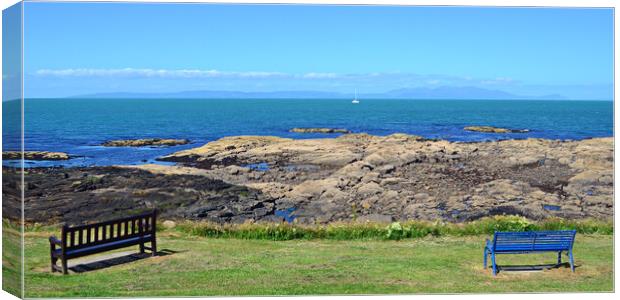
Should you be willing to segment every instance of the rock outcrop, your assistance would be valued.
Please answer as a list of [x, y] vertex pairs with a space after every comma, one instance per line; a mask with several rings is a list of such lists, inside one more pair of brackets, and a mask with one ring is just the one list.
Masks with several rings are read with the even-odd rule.
[[190, 141], [186, 139], [169, 139], [152, 138], [148, 139], [143, 139], [121, 140], [113, 140], [104, 142], [101, 146], [112, 147], [133, 147], [156, 146], [171, 146], [188, 144]]
[[351, 131], [347, 130], [348, 129], [335, 128], [293, 128], [289, 131], [291, 132], [298, 133], [351, 133]]
[[[451, 221], [465, 221], [496, 214], [517, 214], [536, 219], [554, 216], [573, 218], [610, 218], [613, 210], [613, 138], [605, 138], [577, 141], [560, 141], [535, 139], [472, 143], [454, 143], [442, 140], [432, 141], [415, 136], [398, 134], [382, 137], [359, 134], [348, 134], [337, 138], [295, 140], [272, 137], [231, 137], [212, 142], [202, 147], [178, 152], [162, 159], [182, 162], [188, 166], [203, 167], [212, 177], [236, 184], [255, 187], [276, 200], [276, 208], [296, 207], [299, 221], [322, 222], [348, 219], [374, 214], [391, 216], [395, 219], [441, 219]], [[228, 168], [257, 163], [267, 164], [268, 169], [261, 171], [252, 170], [230, 173]]]
[[512, 129], [502, 128], [490, 126], [468, 126], [464, 128], [464, 130], [469, 131], [481, 132], [488, 133], [526, 133], [530, 131], [527, 129]]
[[[50, 161], [55, 160], [67, 160], [71, 158], [67, 153], [59, 152], [37, 151], [24, 151], [24, 159], [29, 160], [45, 161], [46, 160]], [[3, 159], [8, 160], [17, 160], [22, 158], [22, 153], [23, 152], [17, 151], [4, 151], [2, 157]]]

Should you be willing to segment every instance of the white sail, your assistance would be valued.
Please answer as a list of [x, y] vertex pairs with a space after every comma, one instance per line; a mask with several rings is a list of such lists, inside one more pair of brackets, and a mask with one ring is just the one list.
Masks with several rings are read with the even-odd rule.
[[355, 97], [352, 101], [353, 104], [357, 104], [360, 103], [358, 99], [357, 98], [357, 89], [355, 89]]

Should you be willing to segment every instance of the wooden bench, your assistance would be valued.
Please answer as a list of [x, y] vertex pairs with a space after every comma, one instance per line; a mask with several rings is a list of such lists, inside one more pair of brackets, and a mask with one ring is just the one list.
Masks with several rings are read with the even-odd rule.
[[[61, 236], [60, 240], [53, 236], [49, 237], [50, 247], [51, 269], [52, 272], [58, 271], [68, 275], [67, 262], [70, 259], [135, 245], [139, 245], [140, 253], [144, 253], [145, 249], [150, 250], [153, 256], [157, 255], [156, 238], [156, 211], [147, 213], [108, 221], [104, 222], [70, 227], [66, 225], [62, 227]], [[56, 264], [58, 260], [61, 260], [61, 267]], [[151, 247], [146, 247], [144, 243], [150, 243]]]
[[520, 232], [494, 232], [493, 241], [486, 240], [484, 252], [484, 268], [487, 269], [487, 257], [491, 255], [493, 274], [496, 275], [498, 270], [495, 258], [497, 254], [519, 254], [549, 252], [558, 252], [558, 265], [562, 263], [562, 252], [565, 252], [569, 257], [571, 269], [574, 272], [573, 246], [576, 233], [576, 230], [567, 230], [565, 231], [542, 231]]

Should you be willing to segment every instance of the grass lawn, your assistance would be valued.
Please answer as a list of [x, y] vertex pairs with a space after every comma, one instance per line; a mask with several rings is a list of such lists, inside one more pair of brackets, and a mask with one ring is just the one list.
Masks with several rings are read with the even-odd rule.
[[2, 231], [2, 276], [2, 286], [4, 290], [15, 295], [21, 295], [21, 279], [20, 275], [21, 267], [21, 237], [19, 229], [6, 226], [2, 226]]
[[[578, 235], [575, 250], [577, 273], [571, 273], [569, 268], [562, 267], [541, 272], [502, 272], [494, 278], [490, 270], [482, 270], [483, 243], [486, 236], [454, 237], [431, 237], [396, 241], [374, 240], [363, 241], [309, 240], [276, 241], [206, 238], [191, 236], [174, 231], [164, 231], [158, 237], [159, 249], [174, 251], [174, 253], [153, 258], [146, 258], [97, 270], [63, 276], [49, 271], [49, 251], [47, 239], [49, 233], [31, 232], [26, 235], [26, 297], [165, 296], [256, 295], [379, 294], [444, 293], [613, 291], [613, 235]], [[513, 255], [499, 256], [498, 265], [511, 265], [554, 263], [557, 257], [554, 253], [537, 255]], [[120, 251], [137, 250], [137, 246]]]

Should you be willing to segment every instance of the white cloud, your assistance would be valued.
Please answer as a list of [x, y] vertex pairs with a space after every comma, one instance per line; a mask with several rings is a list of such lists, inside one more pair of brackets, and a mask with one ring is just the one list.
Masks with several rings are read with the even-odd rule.
[[[73, 69], [41, 69], [36, 71], [35, 75], [39, 76], [58, 77], [149, 77], [172, 78], [279, 78], [327, 79], [334, 79], [342, 76], [336, 73], [328, 73], [312, 72], [301, 74], [296, 74], [280, 72], [250, 71], [240, 72], [228, 71], [193, 69], [152, 69], [146, 68], [142, 69], [136, 68], [104, 69], [92, 68], [77, 68]], [[362, 76], [377, 76], [378, 72], [369, 74], [362, 74]]]
[[132, 68], [110, 69], [98, 69], [78, 68], [76, 69], [41, 69], [36, 71], [35, 75], [41, 76], [64, 77], [149, 77], [172, 78], [210, 78], [217, 77], [240, 78], [257, 78], [280, 77], [287, 77], [287, 74], [279, 72], [229, 72], [214, 70], [186, 69], [140, 69]]
[[504, 77], [498, 77], [493, 79], [487, 80], [481, 80], [480, 83], [483, 84], [487, 85], [504, 84], [508, 84], [513, 82], [514, 81], [512, 78]]
[[338, 74], [334, 73], [320, 73], [310, 72], [312, 73], [307, 73], [302, 75], [303, 78], [314, 79], [323, 79], [338, 78], [339, 76]]
[[479, 86], [500, 85], [505, 86], [520, 83], [508, 77], [484, 78], [473, 78], [469, 76], [456, 76], [437, 74], [423, 74], [400, 72], [341, 73], [325, 72], [290, 73], [282, 72], [252, 71], [222, 71], [214, 69], [162, 69], [140, 68], [120, 68], [116, 69], [94, 68], [72, 68], [70, 69], [39, 69], [32, 75], [36, 76], [60, 78], [78, 77], [82, 78], [91, 77], [123, 78], [152, 78], [175, 79], [204, 79], [213, 78], [246, 80], [253, 79], [286, 79], [292, 82], [300, 83], [304, 81], [308, 83], [324, 84], [328, 83], [333, 84], [336, 80], [340, 84], [348, 85], [372, 84], [388, 86], [403, 87], [434, 86], [442, 85], [457, 86], [472, 85]]

